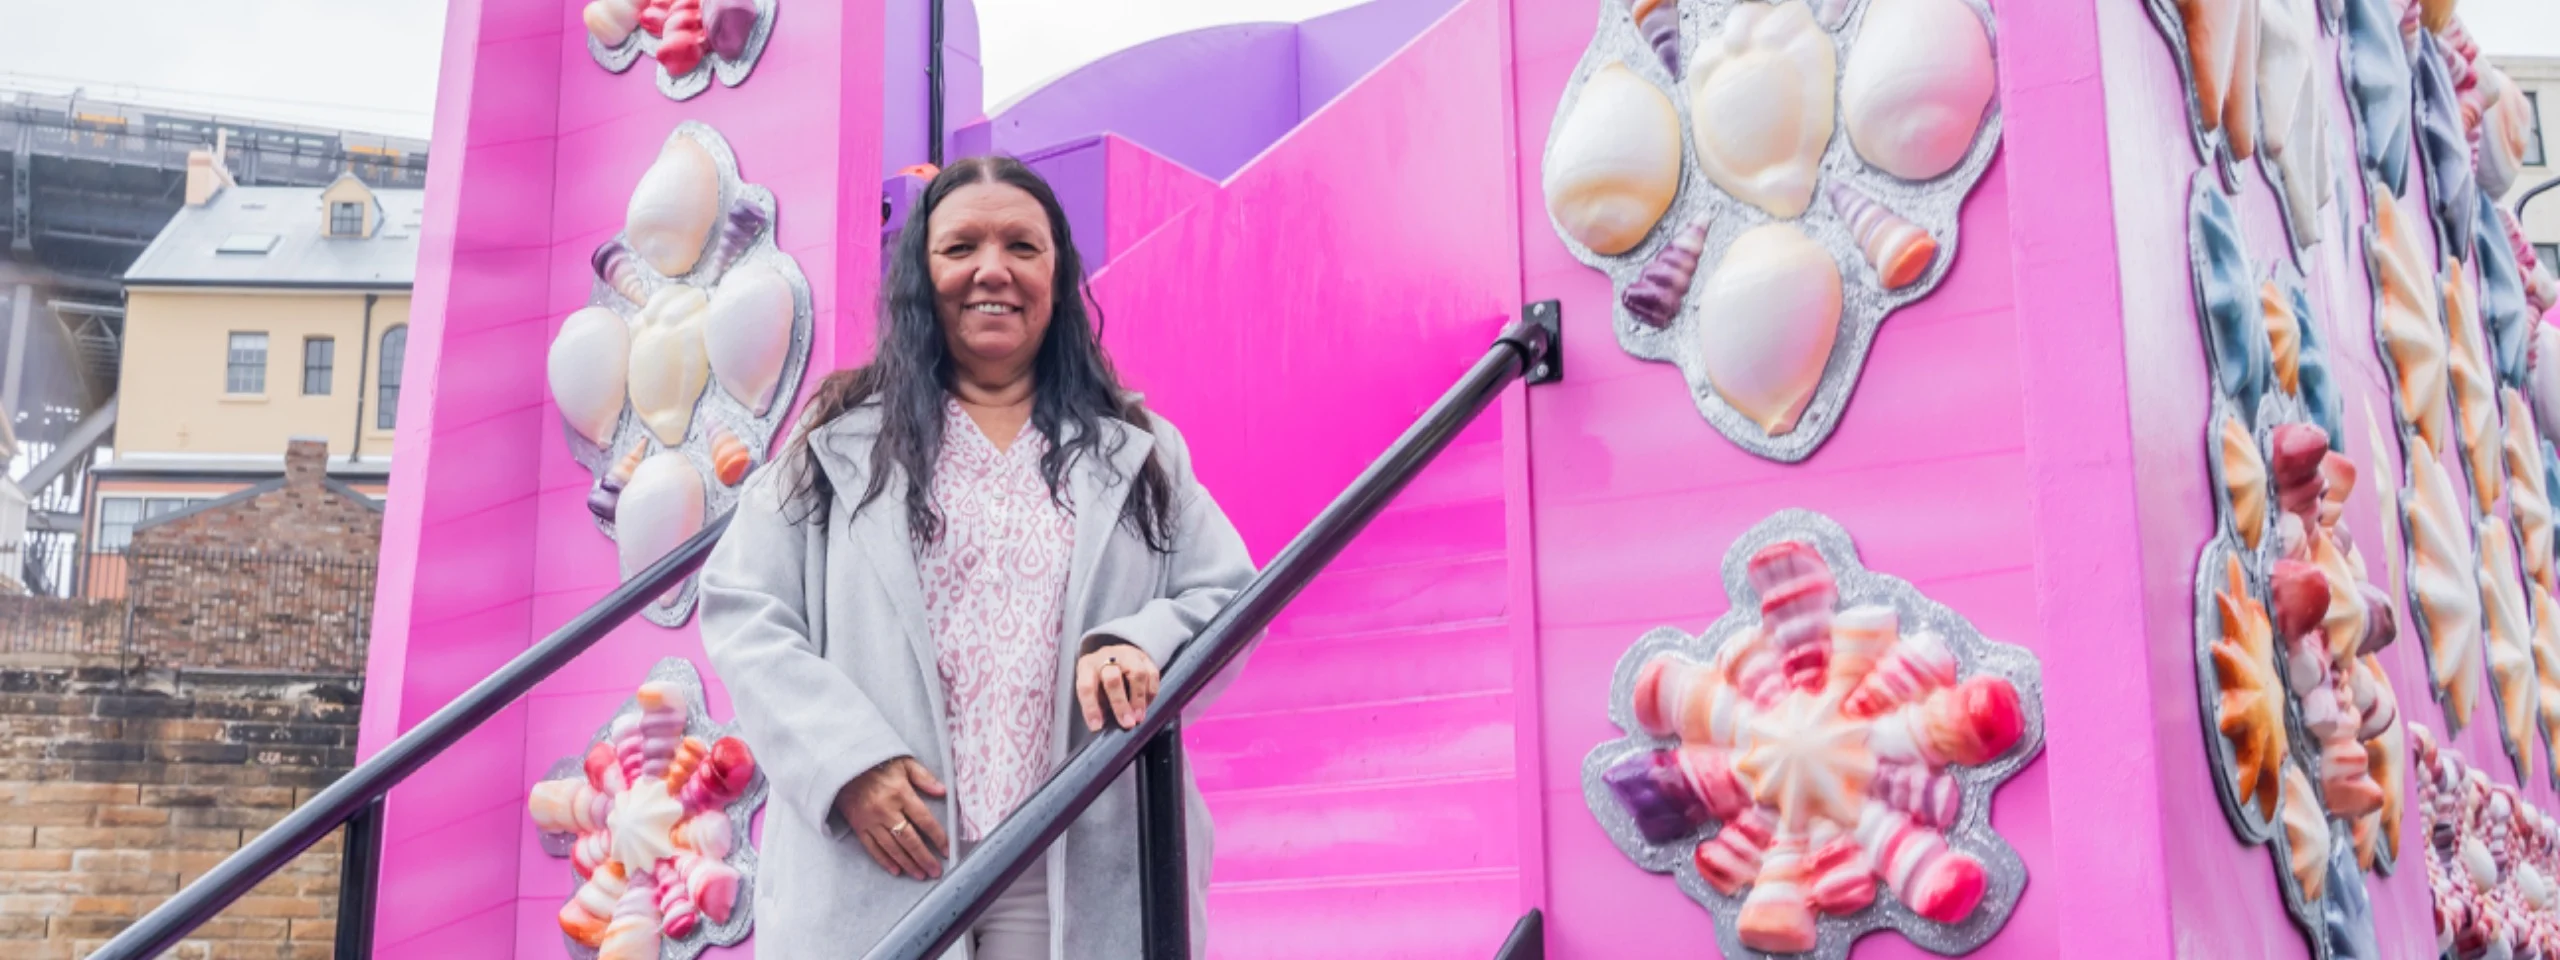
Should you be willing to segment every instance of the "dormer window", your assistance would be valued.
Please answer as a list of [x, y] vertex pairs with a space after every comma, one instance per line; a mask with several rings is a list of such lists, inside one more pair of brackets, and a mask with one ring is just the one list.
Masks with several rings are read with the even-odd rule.
[[362, 203], [351, 201], [337, 201], [330, 204], [329, 234], [333, 236], [347, 237], [362, 236], [364, 229], [364, 212]]

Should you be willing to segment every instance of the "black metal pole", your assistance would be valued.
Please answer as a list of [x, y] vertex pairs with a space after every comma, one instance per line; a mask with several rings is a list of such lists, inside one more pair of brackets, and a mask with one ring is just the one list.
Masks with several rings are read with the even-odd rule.
[[372, 947], [384, 799], [377, 795], [346, 822], [342, 842], [342, 856], [338, 908], [336, 918], [334, 956], [339, 960], [368, 960]]
[[[2560, 177], [2554, 177], [2530, 188], [2520, 195], [2515, 203], [2514, 212], [2520, 223], [2523, 219], [2527, 205], [2539, 195], [2556, 187], [2560, 187]], [[2560, 265], [2555, 265], [2554, 270], [2560, 270]]]
[[111, 939], [89, 960], [143, 960], [163, 953], [387, 791], [572, 660], [701, 565], [731, 521], [725, 512], [652, 565], [417, 725], [201, 877]]
[[1533, 908], [1522, 916], [1495, 956], [1495, 960], [1544, 960], [1543, 943], [1543, 919], [1541, 910]]
[[927, 78], [928, 90], [928, 161], [938, 168], [944, 163], [945, 94], [943, 47], [944, 43], [945, 7], [943, 0], [930, 0], [929, 6]]
[[1141, 894], [1145, 960], [1190, 960], [1188, 869], [1186, 851], [1186, 806], [1183, 793], [1184, 763], [1179, 726], [1169, 726], [1146, 744], [1139, 759], [1138, 808], [1141, 831]]
[[945, 952], [1040, 852], [1047, 849], [1135, 758], [1145, 743], [1173, 727], [1180, 713], [1345, 546], [1509, 384], [1543, 361], [1553, 365], [1551, 330], [1533, 320], [1514, 322], [1476, 364], [1221, 610], [1166, 668], [1158, 696], [1136, 729], [1103, 731], [1070, 757], [1064, 766], [981, 841], [974, 856], [961, 861], [890, 929], [865, 960], [925, 960]]

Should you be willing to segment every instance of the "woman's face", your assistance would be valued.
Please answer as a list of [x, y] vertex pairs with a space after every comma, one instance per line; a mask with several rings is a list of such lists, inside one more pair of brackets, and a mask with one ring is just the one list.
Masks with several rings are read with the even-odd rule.
[[970, 371], [1003, 372], [1027, 370], [1051, 321], [1056, 257], [1046, 212], [1030, 193], [1003, 182], [982, 182], [961, 187], [945, 197], [930, 215], [928, 263], [936, 292], [937, 312], [949, 347], [957, 364]]

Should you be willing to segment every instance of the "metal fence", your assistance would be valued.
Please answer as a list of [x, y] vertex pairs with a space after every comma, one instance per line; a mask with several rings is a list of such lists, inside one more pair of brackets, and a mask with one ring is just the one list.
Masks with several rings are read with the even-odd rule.
[[0, 653], [28, 659], [139, 667], [161, 667], [319, 675], [356, 675], [362, 673], [371, 619], [376, 566], [369, 558], [202, 548], [136, 547], [80, 554], [77, 590], [67, 597], [0, 595]]

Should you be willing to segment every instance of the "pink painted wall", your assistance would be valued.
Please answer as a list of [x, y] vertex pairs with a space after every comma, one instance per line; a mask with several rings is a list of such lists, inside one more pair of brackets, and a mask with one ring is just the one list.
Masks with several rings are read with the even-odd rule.
[[[2073, 703], [2065, 691], [2116, 679], [2071, 636], [2049, 629], [2038, 567], [2046, 521], [2039, 516], [2018, 301], [2049, 279], [2017, 275], [2007, 237], [2041, 225], [2012, 218], [2012, 172], [2053, 168], [1996, 161], [1965, 208], [1955, 268], [1934, 295], [1886, 320], [1842, 424], [1823, 448], [1800, 466], [1761, 461], [1724, 440], [1694, 411], [1675, 368], [1628, 357], [1610, 333], [1608, 279], [1574, 260], [1553, 234], [1539, 187], [1539, 162], [1564, 84], [1592, 37], [1598, 15], [1590, 3], [1513, 0], [1517, 175], [1524, 300], [1562, 300], [1568, 379], [1528, 391], [1528, 447], [1535, 547], [1544, 889], [1551, 955], [1567, 958], [1695, 955], [1714, 940], [1711, 918], [1665, 877], [1640, 871], [1606, 839], [1583, 801], [1577, 775], [1584, 754], [1618, 734], [1605, 715], [1611, 671], [1627, 646], [1656, 625], [1699, 630], [1727, 608], [1718, 567], [1734, 536], [1781, 508], [1805, 507], [1833, 516], [1852, 533], [1867, 567], [1907, 579], [1993, 636], [2042, 655], [2051, 705]], [[2048, 778], [2049, 763], [2037, 762], [2007, 784], [1993, 806], [1993, 823], [2022, 855], [2032, 878], [2004, 932], [1977, 956], [2020, 959], [2086, 955], [2095, 938], [2064, 941], [2051, 808], [2099, 800]], [[1999, 2], [2004, 95], [2017, 93], [2023, 59], [2061, 55], [2012, 2]], [[1859, 945], [1865, 960], [1930, 956], [1886, 933]], [[2055, 118], [2031, 115], [2034, 104], [2008, 99], [2010, 130]], [[2050, 751], [2073, 749], [2059, 715], [2051, 720]], [[2101, 140], [2058, 151], [2083, 160], [2102, 157]]]
[[[402, 429], [417, 438], [396, 468], [397, 506], [388, 519], [362, 750], [368, 754], [598, 599], [617, 582], [615, 552], [584, 511], [587, 474], [571, 461], [544, 383], [547, 345], [560, 320], [588, 300], [588, 253], [620, 228], [630, 189], [680, 120], [704, 120], [727, 136], [746, 178], [778, 196], [777, 241], [809, 277], [817, 309], [810, 382], [866, 352], [878, 273], [876, 243], [837, 243], [841, 235], [865, 236], [879, 214], [882, 14], [878, 3], [791, 5], [748, 83], [675, 103], [655, 91], [646, 61], [624, 76], [605, 73], [588, 58], [577, 2], [485, 4], [462, 0], [449, 13], [428, 220], [412, 343], [411, 382], [430, 386], [404, 397]], [[543, 855], [521, 805], [528, 789], [557, 758], [575, 753], [660, 657], [702, 658], [693, 623], [670, 631], [635, 619], [391, 795], [376, 946], [378, 956], [557, 956], [556, 913], [573, 888], [565, 862]], [[726, 693], [710, 680], [713, 715], [727, 717]]]
[[[1204, 481], [1266, 561], [1486, 349], [1517, 306], [1517, 225], [1508, 206], [1483, 201], [1512, 190], [1500, 0], [1471, 0], [1215, 189], [1195, 197], [1186, 171], [1112, 155], [1110, 244], [1118, 253], [1096, 284], [1116, 362], [1151, 403], [1185, 429]], [[1218, 828], [1209, 908], [1211, 956], [1226, 960], [1308, 957], [1485, 957], [1523, 907], [1513, 620], [1522, 555], [1512, 551], [1506, 455], [1522, 438], [1488, 412], [1277, 621], [1233, 687], [1185, 736]], [[1190, 205], [1158, 226], [1152, 211]]]

